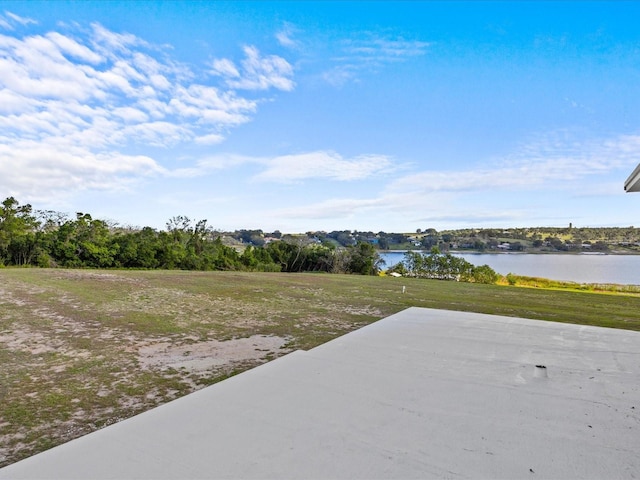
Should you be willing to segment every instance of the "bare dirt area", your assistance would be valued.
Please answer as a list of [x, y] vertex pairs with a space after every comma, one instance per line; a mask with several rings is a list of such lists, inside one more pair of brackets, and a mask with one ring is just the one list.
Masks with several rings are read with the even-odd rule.
[[158, 370], [162, 371], [173, 370], [184, 372], [191, 377], [195, 375], [206, 375], [219, 370], [223, 371], [231, 366], [246, 364], [247, 362], [258, 363], [284, 349], [287, 340], [279, 337], [260, 335], [254, 335], [250, 337], [222, 341], [214, 340], [181, 344], [177, 344], [170, 341], [149, 343], [138, 348], [138, 362], [141, 368], [149, 370]]

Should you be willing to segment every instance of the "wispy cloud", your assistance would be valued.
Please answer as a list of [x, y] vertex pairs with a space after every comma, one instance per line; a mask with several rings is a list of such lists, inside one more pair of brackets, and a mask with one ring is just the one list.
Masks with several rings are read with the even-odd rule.
[[205, 176], [213, 172], [224, 170], [231, 170], [247, 164], [253, 165], [258, 164], [263, 164], [268, 160], [261, 157], [255, 157], [240, 155], [231, 153], [210, 155], [199, 158], [193, 165], [186, 167], [181, 167], [167, 172], [167, 175], [173, 177], [192, 178]]
[[92, 23], [93, 33], [92, 43], [94, 47], [108, 57], [115, 56], [119, 53], [128, 53], [132, 47], [146, 47], [150, 46], [147, 42], [132, 34], [126, 33], [119, 33], [108, 30], [98, 23]]
[[249, 181], [287, 184], [300, 183], [311, 180], [318, 180], [338, 182], [345, 182], [369, 179], [373, 177], [387, 175], [402, 167], [394, 164], [390, 158], [382, 155], [362, 155], [352, 158], [345, 158], [336, 152], [328, 151], [315, 151], [304, 153], [272, 157], [264, 156], [250, 156], [231, 153], [209, 155], [198, 160], [192, 166], [171, 171], [167, 175], [187, 177], [203, 176], [215, 171], [232, 169], [249, 165], [254, 170], [260, 171], [248, 179]]
[[30, 18], [17, 15], [11, 12], [5, 11], [4, 14], [0, 14], [0, 28], [3, 28], [7, 30], [13, 30], [17, 26], [26, 26], [30, 24], [37, 24], [38, 22]]
[[5, 12], [5, 15], [15, 22], [16, 22], [22, 25], [36, 24], [39, 23], [35, 20], [27, 17], [23, 17], [13, 13], [9, 12]]
[[481, 211], [477, 212], [459, 211], [448, 212], [444, 215], [436, 213], [417, 219], [418, 221], [426, 223], [432, 222], [461, 223], [469, 225], [480, 225], [490, 223], [498, 223], [509, 222], [526, 216], [527, 212], [519, 212], [518, 209], [498, 212], [494, 211]]
[[375, 34], [369, 34], [366, 38], [358, 40], [354, 39], [344, 40], [343, 50], [350, 56], [345, 58], [347, 60], [357, 59], [363, 62], [386, 63], [426, 54], [428, 48], [431, 44], [427, 42], [412, 40], [406, 40], [402, 37], [394, 38], [388, 38], [380, 37]]
[[[373, 229], [376, 223], [382, 226], [391, 219], [404, 219], [407, 225], [415, 224], [422, 225], [443, 224], [448, 226], [513, 225], [530, 222], [541, 216], [549, 219], [558, 209], [553, 192], [566, 191], [570, 198], [585, 198], [595, 189], [600, 200], [605, 195], [622, 195], [622, 183], [628, 171], [640, 161], [640, 135], [627, 135], [578, 143], [562, 135], [552, 134], [528, 143], [512, 154], [495, 160], [477, 168], [421, 171], [397, 177], [389, 182], [386, 187], [360, 198], [338, 195], [333, 198], [278, 210], [276, 216], [294, 221], [301, 219], [333, 219], [335, 225], [353, 218], [369, 218]], [[612, 174], [620, 177], [616, 183], [609, 180]], [[282, 171], [287, 169], [285, 161]], [[589, 177], [598, 179], [594, 183]]]
[[604, 175], [616, 170], [626, 170], [640, 161], [640, 135], [623, 135], [616, 138], [577, 143], [568, 139], [562, 140], [556, 135], [550, 135], [523, 146], [518, 152], [498, 160], [487, 166], [475, 169], [442, 171], [425, 171], [399, 178], [389, 186], [389, 191], [457, 192], [470, 191], [489, 191], [497, 189], [506, 191], [523, 190], [533, 191], [545, 189], [568, 190], [577, 190], [581, 188], [579, 181], [587, 176]]
[[299, 47], [299, 43], [294, 37], [296, 33], [296, 28], [290, 22], [285, 22], [282, 27], [275, 35], [276, 39], [281, 46], [288, 48], [295, 48]]
[[279, 209], [276, 213], [277, 218], [298, 220], [303, 219], [319, 220], [326, 219], [347, 219], [356, 217], [368, 211], [378, 210], [384, 206], [383, 199], [370, 198], [370, 199], [343, 198], [339, 199], [331, 199], [309, 205]]
[[323, 78], [329, 83], [335, 86], [340, 86], [349, 81], [357, 80], [361, 73], [367, 71], [375, 71], [393, 63], [406, 61], [411, 58], [425, 55], [431, 43], [415, 40], [407, 40], [401, 37], [384, 37], [371, 33], [367, 33], [361, 38], [352, 38], [341, 41], [339, 46], [340, 54], [333, 59], [334, 66], [323, 73]]
[[[113, 32], [94, 22], [88, 29], [64, 26], [63, 30], [36, 34], [0, 34], [0, 190], [16, 195], [36, 191], [29, 185], [38, 185], [38, 189], [69, 191], [95, 187], [109, 188], [154, 174], [169, 174], [167, 170], [150, 157], [126, 154], [132, 148], [149, 147], [165, 149], [180, 145], [210, 145], [222, 142], [230, 129], [250, 121], [255, 113], [260, 99], [243, 97], [230, 87], [220, 87], [206, 73], [172, 60], [166, 48], [152, 45], [132, 34]], [[242, 65], [243, 76], [235, 80], [238, 84], [263, 90], [274, 88], [285, 90], [293, 89], [292, 70], [285, 60], [274, 56], [261, 57], [254, 47], [246, 47], [247, 58]], [[11, 26], [31, 24], [30, 20], [6, 12], [0, 19]]]
[[363, 155], [352, 158], [344, 158], [335, 152], [327, 151], [317, 151], [305, 153], [281, 156], [266, 161], [266, 169], [254, 177], [254, 180], [284, 183], [296, 182], [309, 179], [320, 179], [342, 181], [360, 180], [389, 171], [392, 167], [392, 163], [389, 158], [379, 155]]
[[229, 88], [244, 90], [263, 90], [274, 88], [285, 91], [292, 91], [295, 85], [292, 79], [293, 75], [293, 68], [284, 58], [274, 55], [262, 56], [257, 48], [253, 46], [244, 46], [245, 57], [238, 68], [230, 59], [217, 59], [212, 62], [211, 74], [222, 76]]

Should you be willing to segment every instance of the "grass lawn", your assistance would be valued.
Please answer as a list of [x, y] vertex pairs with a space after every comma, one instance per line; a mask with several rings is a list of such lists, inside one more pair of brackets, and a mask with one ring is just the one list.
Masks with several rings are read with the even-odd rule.
[[157, 271], [114, 271], [35, 269], [0, 269], [0, 467], [186, 394], [297, 349], [308, 349], [411, 306], [476, 312], [636, 330], [640, 330], [640, 296], [483, 285], [403, 278], [313, 274]]

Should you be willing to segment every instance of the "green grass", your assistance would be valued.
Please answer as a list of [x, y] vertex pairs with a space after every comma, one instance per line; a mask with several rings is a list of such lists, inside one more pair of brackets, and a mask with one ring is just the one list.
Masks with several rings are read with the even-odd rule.
[[[62, 270], [4, 268], [0, 274], [0, 467], [251, 368], [295, 349], [308, 349], [411, 306], [474, 312], [640, 330], [640, 296], [637, 292], [584, 286], [547, 284], [538, 279], [516, 281], [516, 286], [483, 285], [404, 278], [336, 275], [224, 272]], [[286, 342], [284, 348], [264, 352], [264, 359], [237, 361], [203, 371], [158, 366], [142, 367], [140, 353], [143, 346], [183, 345], [186, 360], [201, 342], [224, 341], [258, 335], [275, 336]]]

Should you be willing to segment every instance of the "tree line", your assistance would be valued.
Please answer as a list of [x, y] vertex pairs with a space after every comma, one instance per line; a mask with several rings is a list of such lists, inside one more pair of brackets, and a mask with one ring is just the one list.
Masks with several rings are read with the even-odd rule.
[[366, 242], [359, 242], [340, 249], [333, 244], [312, 242], [305, 238], [275, 241], [261, 246], [248, 245], [241, 252], [223, 243], [221, 234], [210, 227], [206, 220], [194, 221], [185, 216], [172, 217], [166, 224], [166, 230], [158, 230], [148, 227], [133, 230], [117, 228], [86, 213], [78, 212], [74, 220], [59, 212], [34, 210], [30, 204], [21, 205], [14, 197], [8, 197], [0, 205], [0, 265], [81, 268], [114, 268], [270, 271], [293, 272], [314, 271], [371, 275], [379, 273], [382, 262], [375, 248]]
[[442, 248], [466, 249], [480, 251], [499, 249], [500, 244], [509, 243], [509, 250], [516, 251], [541, 252], [577, 252], [592, 251], [605, 252], [614, 250], [629, 253], [640, 253], [640, 229], [632, 226], [626, 227], [576, 227], [571, 224], [566, 228], [548, 227], [493, 229], [465, 229], [445, 231], [439, 233], [432, 229], [426, 236], [427, 231], [419, 231], [414, 238], [421, 240], [423, 247], [427, 248], [435, 244]]
[[[376, 247], [369, 241], [371, 234], [355, 236], [346, 232], [334, 232], [326, 236], [284, 236], [275, 231], [267, 243], [262, 231], [243, 230], [236, 232], [236, 238], [242, 241], [242, 249], [237, 249], [223, 243], [222, 234], [212, 229], [205, 220], [193, 221], [185, 216], [176, 216], [167, 221], [165, 230], [158, 230], [148, 227], [137, 229], [123, 229], [79, 211], [74, 220], [59, 212], [34, 210], [30, 204], [21, 205], [14, 197], [9, 197], [0, 204], [0, 266], [29, 266], [75, 268], [112, 268], [257, 271], [272, 272], [320, 272], [377, 275], [384, 265]], [[486, 265], [477, 267], [463, 259], [440, 251], [435, 246], [430, 253], [407, 252], [404, 261], [394, 267], [391, 271], [415, 277], [485, 283], [496, 283], [498, 275]]]

